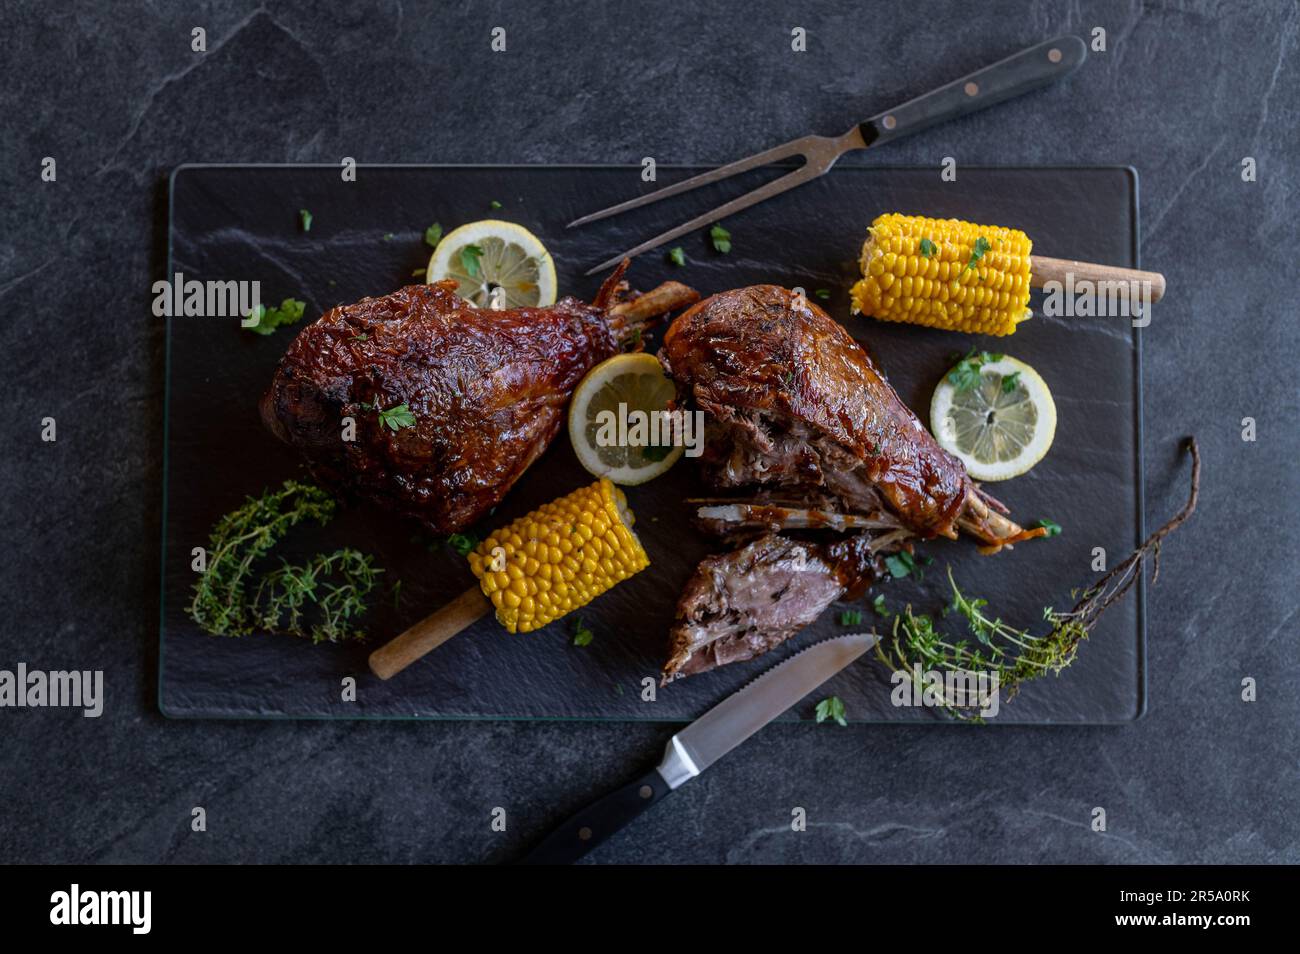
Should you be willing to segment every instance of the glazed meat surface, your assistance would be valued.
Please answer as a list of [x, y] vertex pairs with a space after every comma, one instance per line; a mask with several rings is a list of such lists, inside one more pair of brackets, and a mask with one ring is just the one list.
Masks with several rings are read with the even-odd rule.
[[716, 489], [771, 487], [799, 496], [833, 495], [849, 510], [868, 513], [885, 505], [916, 535], [956, 537], [959, 526], [993, 548], [1041, 533], [1024, 530], [998, 513], [1006, 509], [976, 488], [959, 460], [942, 450], [848, 332], [813, 303], [779, 286], [761, 285], [724, 292], [704, 300], [679, 316], [668, 330], [659, 357], [685, 397], [692, 399], [707, 415], [704, 461], [706, 478]]
[[[626, 305], [612, 304], [621, 286], [622, 267], [605, 284], [594, 305], [566, 297], [551, 307], [508, 310], [479, 309], [455, 295], [455, 281], [405, 287], [391, 294], [332, 309], [298, 335], [283, 358], [260, 408], [271, 432], [304, 453], [315, 478], [417, 520], [436, 535], [467, 529], [494, 508], [561, 429], [570, 392], [594, 365], [618, 352], [623, 332], [644, 319], [647, 307], [663, 311], [699, 297], [682, 285], [664, 286]], [[394, 429], [380, 421], [379, 412], [405, 404], [414, 418], [414, 425]], [[343, 440], [344, 417], [355, 420], [355, 440]]]

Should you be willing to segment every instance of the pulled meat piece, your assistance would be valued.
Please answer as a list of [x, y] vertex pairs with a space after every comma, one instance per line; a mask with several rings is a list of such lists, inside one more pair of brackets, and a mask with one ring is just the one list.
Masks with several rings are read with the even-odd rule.
[[670, 632], [669, 658], [663, 669], [663, 682], [705, 671], [734, 662], [752, 659], [778, 646], [813, 621], [833, 602], [845, 595], [856, 599], [877, 576], [882, 555], [897, 550], [909, 535], [904, 529], [877, 534], [859, 533], [826, 543], [808, 543], [770, 532], [737, 551], [705, 558], [688, 582], [678, 602], [676, 620]]

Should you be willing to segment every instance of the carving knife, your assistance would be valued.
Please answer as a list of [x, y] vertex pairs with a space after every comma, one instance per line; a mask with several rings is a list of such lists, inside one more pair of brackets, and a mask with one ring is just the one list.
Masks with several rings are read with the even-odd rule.
[[580, 811], [543, 840], [522, 862], [526, 864], [567, 864], [578, 860], [656, 803], [709, 766], [867, 652], [877, 641], [877, 636], [857, 634], [831, 638], [815, 644], [778, 664], [669, 739], [662, 762], [649, 772]]

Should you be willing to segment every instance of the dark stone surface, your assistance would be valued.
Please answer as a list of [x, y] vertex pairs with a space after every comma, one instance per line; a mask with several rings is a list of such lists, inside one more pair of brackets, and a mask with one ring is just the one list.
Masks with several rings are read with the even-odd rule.
[[[5, 3], [0, 19], [8, 69], [0, 98], [4, 236], [0, 248], [0, 297], [5, 323], [4, 606], [0, 666], [105, 669], [108, 704], [98, 721], [63, 710], [0, 711], [0, 859], [8, 861], [470, 861], [507, 859], [585, 798], [633, 776], [655, 758], [666, 733], [650, 725], [167, 722], [155, 710], [163, 326], [149, 315], [149, 284], [163, 272], [165, 174], [182, 161], [553, 162], [726, 160], [813, 130], [835, 134], [852, 122], [1056, 32], [1107, 29], [1109, 53], [1094, 54], [1069, 84], [851, 160], [871, 164], [1120, 163], [1140, 170], [1145, 263], [1167, 273], [1171, 291], [1146, 333], [1147, 521], [1155, 526], [1180, 503], [1186, 482], [1178, 442], [1195, 432], [1206, 457], [1201, 512], [1167, 547], [1159, 585], [1150, 590], [1149, 715], [1123, 728], [1026, 728], [773, 726], [595, 855], [597, 861], [1061, 861], [1065, 862], [1300, 861], [1297, 833], [1296, 472], [1295, 165], [1300, 127], [1295, 4], [1188, 4], [1151, 10], [1119, 3], [1020, 6], [933, 2], [909, 14], [868, 12], [859, 5], [746, 3], [731, 16], [687, 5], [623, 15], [597, 2], [546, 10], [490, 2], [437, 15], [396, 1], [325, 10], [318, 4], [103, 7]], [[789, 52], [790, 27], [809, 29], [809, 53]], [[507, 27], [508, 53], [489, 52], [489, 29]], [[40, 159], [58, 158], [58, 183], [40, 182]], [[207, 28], [208, 53], [190, 52], [191, 27]], [[1259, 702], [1239, 701], [1243, 676], [1259, 681]], [[58, 419], [58, 442], [39, 441], [43, 416]], [[808, 832], [789, 831], [792, 807], [808, 810]], [[508, 809], [509, 831], [490, 831], [492, 807]], [[190, 809], [207, 809], [208, 832], [190, 832]], [[1108, 832], [1089, 830], [1092, 807], [1107, 809]], [[1258, 160], [1259, 181], [1241, 182], [1243, 156]], [[1257, 420], [1258, 441], [1241, 441], [1244, 416]]]

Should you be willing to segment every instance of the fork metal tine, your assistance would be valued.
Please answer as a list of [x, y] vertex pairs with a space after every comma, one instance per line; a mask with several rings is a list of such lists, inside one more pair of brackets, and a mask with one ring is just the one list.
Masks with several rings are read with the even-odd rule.
[[739, 160], [635, 198], [583, 216], [569, 223], [567, 227], [572, 228], [608, 217], [682, 193], [782, 159], [798, 155], [806, 158], [810, 141], [820, 137], [805, 136]]
[[818, 164], [808, 162], [802, 166], [746, 194], [736, 198], [715, 209], [663, 233], [609, 259], [587, 271], [585, 275], [589, 276], [618, 264], [625, 257], [630, 258], [661, 245], [675, 238], [731, 215], [784, 191], [815, 178], [826, 170]]

